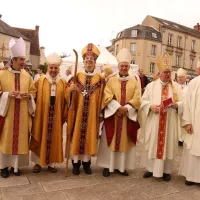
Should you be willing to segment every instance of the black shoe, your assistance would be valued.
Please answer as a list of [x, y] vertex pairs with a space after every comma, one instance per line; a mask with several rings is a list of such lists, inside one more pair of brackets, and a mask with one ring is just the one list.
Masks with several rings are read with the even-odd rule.
[[72, 171], [74, 175], [79, 175], [80, 173], [80, 169], [77, 167], [73, 167], [73, 170]]
[[72, 171], [74, 175], [79, 175], [80, 173], [80, 171], [81, 161], [79, 161], [76, 163], [75, 164], [73, 160], [72, 159], [73, 170]]
[[169, 174], [165, 174], [164, 172], [163, 177], [164, 181], [170, 181], [171, 179], [171, 175]]
[[103, 176], [105, 177], [109, 177], [110, 175], [109, 169], [108, 168], [104, 168], [103, 171]]
[[82, 163], [85, 174], [90, 175], [92, 174], [92, 170], [90, 166], [91, 165], [91, 161], [90, 160], [87, 162], [82, 161]]
[[120, 172], [118, 169], [115, 171], [123, 176], [129, 176], [129, 173], [125, 170], [124, 172]]
[[148, 171], [146, 171], [143, 176], [143, 178], [149, 178], [153, 176], [153, 173]]
[[186, 179], [185, 184], [185, 185], [190, 186], [191, 186], [195, 184], [194, 182], [188, 181]]
[[183, 146], [183, 142], [179, 141], [178, 144], [178, 146]]
[[20, 176], [21, 174], [21, 172], [18, 168], [18, 172], [14, 172], [14, 168], [12, 166], [10, 172], [16, 176]]
[[1, 177], [4, 178], [8, 178], [9, 176], [8, 166], [7, 168], [1, 169]]
[[83, 167], [85, 174], [90, 175], [92, 174], [92, 169], [89, 167]]

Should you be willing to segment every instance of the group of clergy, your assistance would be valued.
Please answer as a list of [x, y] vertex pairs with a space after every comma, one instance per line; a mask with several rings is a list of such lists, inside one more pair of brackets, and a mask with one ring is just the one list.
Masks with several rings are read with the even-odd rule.
[[[34, 162], [33, 172], [38, 174], [45, 165], [49, 171], [53, 173], [57, 172], [56, 164], [64, 162], [63, 143], [63, 124], [67, 121], [67, 134], [66, 157], [70, 157], [73, 166], [72, 173], [79, 176], [82, 164], [84, 173], [92, 175], [91, 162], [91, 156], [97, 156], [97, 165], [103, 168], [103, 176], [107, 177], [116, 172], [124, 176], [129, 176], [127, 170], [135, 170], [136, 160], [136, 141], [142, 141], [144, 149], [142, 155], [141, 166], [146, 168], [143, 178], [156, 177], [161, 177], [166, 181], [170, 180], [173, 167], [173, 162], [176, 155], [176, 147], [180, 138], [184, 139], [184, 149], [179, 174], [186, 177], [186, 184], [190, 185], [200, 182], [200, 143], [198, 116], [200, 112], [199, 100], [200, 80], [199, 76], [192, 80], [186, 88], [183, 82], [176, 83], [171, 79], [172, 65], [171, 56], [165, 53], [158, 58], [157, 63], [159, 71], [159, 78], [149, 83], [141, 98], [141, 86], [138, 76], [130, 71], [131, 53], [125, 48], [121, 49], [117, 56], [119, 72], [113, 73], [111, 67], [105, 66], [103, 75], [96, 72], [95, 67], [100, 52], [96, 46], [90, 43], [82, 51], [84, 70], [67, 79], [68, 83], [59, 74], [60, 67], [62, 60], [58, 54], [52, 53], [47, 58], [48, 70], [46, 75], [41, 76], [34, 82], [28, 73], [22, 69], [25, 61], [25, 44], [22, 38], [15, 40], [11, 39], [9, 45], [11, 56], [11, 64], [5, 69], [0, 71], [0, 162], [1, 176], [6, 179], [11, 173], [17, 176], [21, 174], [19, 167], [29, 165], [29, 150], [31, 150], [30, 160]], [[184, 75], [185, 71], [181, 68], [178, 73], [179, 80]], [[200, 65], [198, 61], [197, 71], [200, 75]], [[99, 143], [99, 129], [101, 134]]]

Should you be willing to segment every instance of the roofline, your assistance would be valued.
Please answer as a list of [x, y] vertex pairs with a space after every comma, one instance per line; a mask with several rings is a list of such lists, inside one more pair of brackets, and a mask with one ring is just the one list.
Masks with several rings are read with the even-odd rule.
[[[0, 33], [4, 35], [13, 37], [18, 38], [20, 37], [13, 36], [15, 35], [7, 34], [6, 34], [2, 32], [0, 32]], [[24, 35], [22, 36], [26, 38], [23, 38], [23, 40], [30, 42], [32, 42], [28, 39], [27, 39]]]
[[130, 39], [143, 40], [147, 40], [157, 42], [162, 42], [162, 40], [157, 40], [146, 38], [136, 37], [132, 38], [134, 37], [122, 37], [120, 38], [114, 39], [114, 42], [125, 39]]
[[200, 38], [200, 35], [198, 36], [193, 33], [181, 30], [177, 30], [177, 29], [169, 26], [163, 25], [162, 26], [164, 27], [171, 30], [184, 33], [184, 34], [191, 35], [197, 38]]
[[[189, 35], [193, 35], [195, 37], [200, 38], [200, 32], [199, 32], [192, 28], [185, 26], [172, 21], [167, 20], [157, 17], [149, 15], [146, 16], [149, 16], [156, 20], [160, 24], [164, 27], [169, 29], [176, 30], [174, 31], [185, 33]], [[162, 20], [170, 23], [174, 23], [175, 25], [177, 24], [177, 26], [182, 26], [181, 28], [177, 29], [179, 28], [174, 28], [170, 25], [168, 26], [163, 23], [159, 22], [159, 20]], [[192, 32], [181, 30], [183, 29], [182, 27], [184, 27], [188, 29], [191, 29], [191, 31], [195, 31], [196, 33], [196, 34]]]

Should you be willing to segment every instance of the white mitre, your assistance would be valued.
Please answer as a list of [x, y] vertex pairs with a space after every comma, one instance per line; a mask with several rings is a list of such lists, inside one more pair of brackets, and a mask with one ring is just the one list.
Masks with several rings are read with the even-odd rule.
[[187, 75], [186, 69], [185, 71], [183, 68], [179, 68], [177, 71], [177, 75], [178, 77], [182, 76], [186, 77]]
[[26, 49], [24, 40], [20, 37], [19, 39], [15, 41], [13, 38], [9, 41], [9, 47], [11, 55], [11, 58], [16, 57], [24, 57], [25, 59], [26, 55]]
[[56, 53], [55, 52], [53, 53], [48, 56], [47, 56], [46, 60], [47, 64], [52, 64], [59, 65], [60, 66], [62, 62], [62, 58]]
[[5, 67], [3, 62], [0, 62], [0, 70], [4, 69], [4, 67]]
[[129, 50], [125, 48], [122, 48], [117, 55], [117, 58], [116, 56], [118, 63], [124, 62], [128, 62], [130, 65], [132, 58], [132, 57]]

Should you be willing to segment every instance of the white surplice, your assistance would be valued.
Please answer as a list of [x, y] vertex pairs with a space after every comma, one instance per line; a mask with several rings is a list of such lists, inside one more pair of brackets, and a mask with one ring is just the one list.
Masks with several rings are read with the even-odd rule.
[[[159, 128], [159, 114], [154, 114], [150, 109], [151, 104], [161, 105], [162, 85], [169, 84], [169, 94], [168, 98], [173, 98], [173, 92], [172, 87], [170, 83], [164, 83], [159, 79], [148, 84], [142, 97], [142, 103], [139, 112], [139, 119], [141, 127], [140, 134], [138, 138], [144, 145], [144, 151], [142, 157], [141, 163], [141, 167], [146, 167], [148, 171], [153, 172], [153, 176], [158, 177], [162, 177], [164, 173], [170, 174], [172, 170], [173, 160], [175, 156], [175, 152], [178, 141], [178, 114], [182, 114], [182, 102], [177, 102], [178, 106], [178, 113], [176, 109], [169, 108], [167, 109], [166, 132], [164, 150], [163, 155], [163, 159], [157, 159], [156, 155], [157, 155], [158, 130]], [[181, 98], [181, 91], [179, 87], [173, 82], [172, 82], [177, 92], [179, 97]]]
[[199, 76], [190, 81], [190, 82], [186, 91], [183, 107], [182, 125], [184, 126], [188, 124], [192, 124], [193, 129], [193, 133], [191, 134], [186, 134], [184, 138], [184, 150], [182, 155], [182, 159], [179, 171], [179, 175], [182, 175], [186, 177], [186, 180], [198, 183], [200, 183], [200, 121], [199, 123], [200, 115], [200, 76]]

